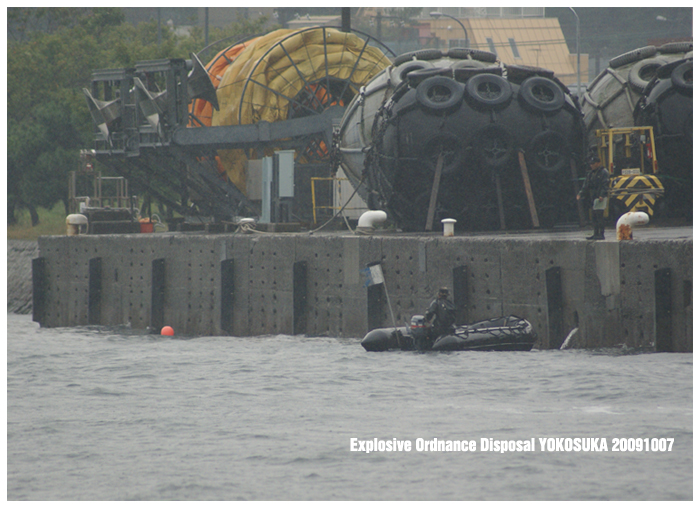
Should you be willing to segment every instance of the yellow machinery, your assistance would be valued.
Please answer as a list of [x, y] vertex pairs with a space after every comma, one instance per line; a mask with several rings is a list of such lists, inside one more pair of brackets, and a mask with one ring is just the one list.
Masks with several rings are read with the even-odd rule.
[[598, 140], [598, 154], [610, 173], [609, 205], [606, 214], [620, 215], [629, 211], [642, 211], [648, 214], [650, 218], [653, 216], [659, 200], [664, 194], [664, 188], [657, 175], [658, 167], [653, 130], [650, 126], [596, 129], [596, 136]]
[[[246, 125], [261, 122], [272, 122], [316, 115], [333, 106], [346, 106], [372, 77], [389, 66], [391, 62], [380, 48], [368, 45], [369, 41], [357, 35], [328, 27], [312, 27], [299, 30], [281, 29], [246, 42], [245, 46], [221, 72], [217, 93], [220, 109], [212, 113], [211, 126]], [[246, 190], [246, 151], [239, 149], [219, 150], [220, 161], [230, 180], [242, 191]], [[316, 141], [299, 153], [297, 162], [324, 159], [328, 156], [328, 148], [324, 141]]]

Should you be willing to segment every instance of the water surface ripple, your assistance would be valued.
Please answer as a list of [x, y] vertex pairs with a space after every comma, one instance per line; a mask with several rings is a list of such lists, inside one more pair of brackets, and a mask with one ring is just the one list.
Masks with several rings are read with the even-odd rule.
[[[7, 500], [692, 500], [692, 354], [644, 354], [636, 351], [534, 351], [526, 353], [366, 353], [357, 340], [277, 336], [246, 338], [227, 337], [165, 338], [123, 328], [86, 327], [41, 329], [27, 316], [8, 314], [7, 377]], [[539, 438], [606, 438], [608, 452], [540, 451]], [[672, 452], [612, 452], [613, 438], [674, 439]], [[351, 439], [409, 440], [414, 448], [409, 452], [362, 452], [350, 450]], [[476, 452], [416, 451], [418, 440], [477, 440]], [[481, 438], [503, 441], [536, 440], [536, 451], [498, 453], [480, 450]]]

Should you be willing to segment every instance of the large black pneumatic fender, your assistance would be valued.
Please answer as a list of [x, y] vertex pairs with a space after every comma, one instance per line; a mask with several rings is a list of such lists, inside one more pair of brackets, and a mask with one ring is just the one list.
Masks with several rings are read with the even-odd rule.
[[571, 156], [568, 141], [564, 135], [557, 131], [545, 130], [534, 136], [529, 142], [527, 152], [528, 166], [533, 169], [553, 173], [568, 167]]
[[[472, 57], [452, 62], [419, 60], [416, 54], [396, 61], [403, 73], [401, 84], [392, 94], [382, 91], [385, 96], [384, 106], [374, 118], [367, 168], [357, 169], [368, 173], [367, 186], [377, 199], [374, 205], [384, 208], [398, 227], [406, 231], [419, 231], [425, 229], [438, 162], [441, 169], [433, 217], [433, 228], [442, 218], [451, 217], [458, 221], [457, 229], [472, 230], [497, 229], [504, 221], [507, 228], [525, 228], [529, 223], [522, 212], [528, 207], [518, 160], [519, 150], [525, 152], [541, 224], [567, 223], [577, 219], [570, 167], [572, 158], [578, 160], [585, 151], [582, 121], [577, 103], [571, 99], [552, 71], [540, 68], [508, 67], [481, 62]], [[452, 53], [469, 56], [470, 52], [461, 50]]]
[[[692, 59], [672, 62], [659, 68], [655, 79], [652, 79], [645, 89], [643, 97], [635, 110], [634, 115], [636, 125], [653, 125], [657, 139], [657, 152], [662, 153], [670, 151], [675, 152], [678, 147], [672, 148], [675, 142], [681, 140], [691, 146], [688, 159], [689, 165], [692, 165]], [[676, 162], [669, 167], [660, 160], [659, 165], [663, 173], [676, 171]]]
[[510, 161], [515, 152], [515, 138], [507, 128], [499, 124], [489, 124], [477, 132], [474, 137], [473, 146], [476, 147], [476, 154], [481, 162], [490, 168], [501, 168]]

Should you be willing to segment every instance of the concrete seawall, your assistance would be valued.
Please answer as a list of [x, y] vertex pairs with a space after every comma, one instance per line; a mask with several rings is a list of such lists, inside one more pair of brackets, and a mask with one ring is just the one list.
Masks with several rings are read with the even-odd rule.
[[8, 240], [7, 251], [7, 294], [8, 302], [7, 309], [9, 313], [26, 314], [32, 312], [32, 259], [40, 255], [37, 241], [15, 240]]
[[105, 235], [39, 238], [40, 257], [34, 260], [34, 319], [47, 327], [93, 324], [112, 325], [129, 324], [135, 328], [171, 326], [181, 335], [222, 335], [303, 334], [314, 336], [362, 337], [371, 328], [393, 325], [382, 286], [365, 287], [361, 271], [369, 262], [381, 261], [393, 312], [400, 326], [425, 309], [441, 285], [451, 287], [461, 323], [512, 313], [531, 321], [539, 337], [537, 348], [558, 348], [571, 330], [578, 327], [572, 347], [587, 348], [618, 346], [653, 348], [660, 351], [692, 351], [692, 228], [678, 238], [648, 238], [641, 241], [585, 242], [581, 233], [446, 237], [435, 235], [380, 234], [360, 237], [348, 233], [298, 234], [187, 234]]

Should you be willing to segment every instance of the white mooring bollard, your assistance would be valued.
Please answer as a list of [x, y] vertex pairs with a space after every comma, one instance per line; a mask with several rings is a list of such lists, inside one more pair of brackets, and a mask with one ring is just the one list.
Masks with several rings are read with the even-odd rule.
[[441, 221], [443, 224], [443, 236], [454, 236], [454, 225], [457, 221], [455, 219], [447, 218]]
[[81, 214], [71, 214], [66, 217], [66, 234], [70, 236], [77, 235], [81, 234], [81, 227], [85, 225], [85, 230], [83, 233], [87, 232], [87, 227], [88, 221], [86, 216]]

